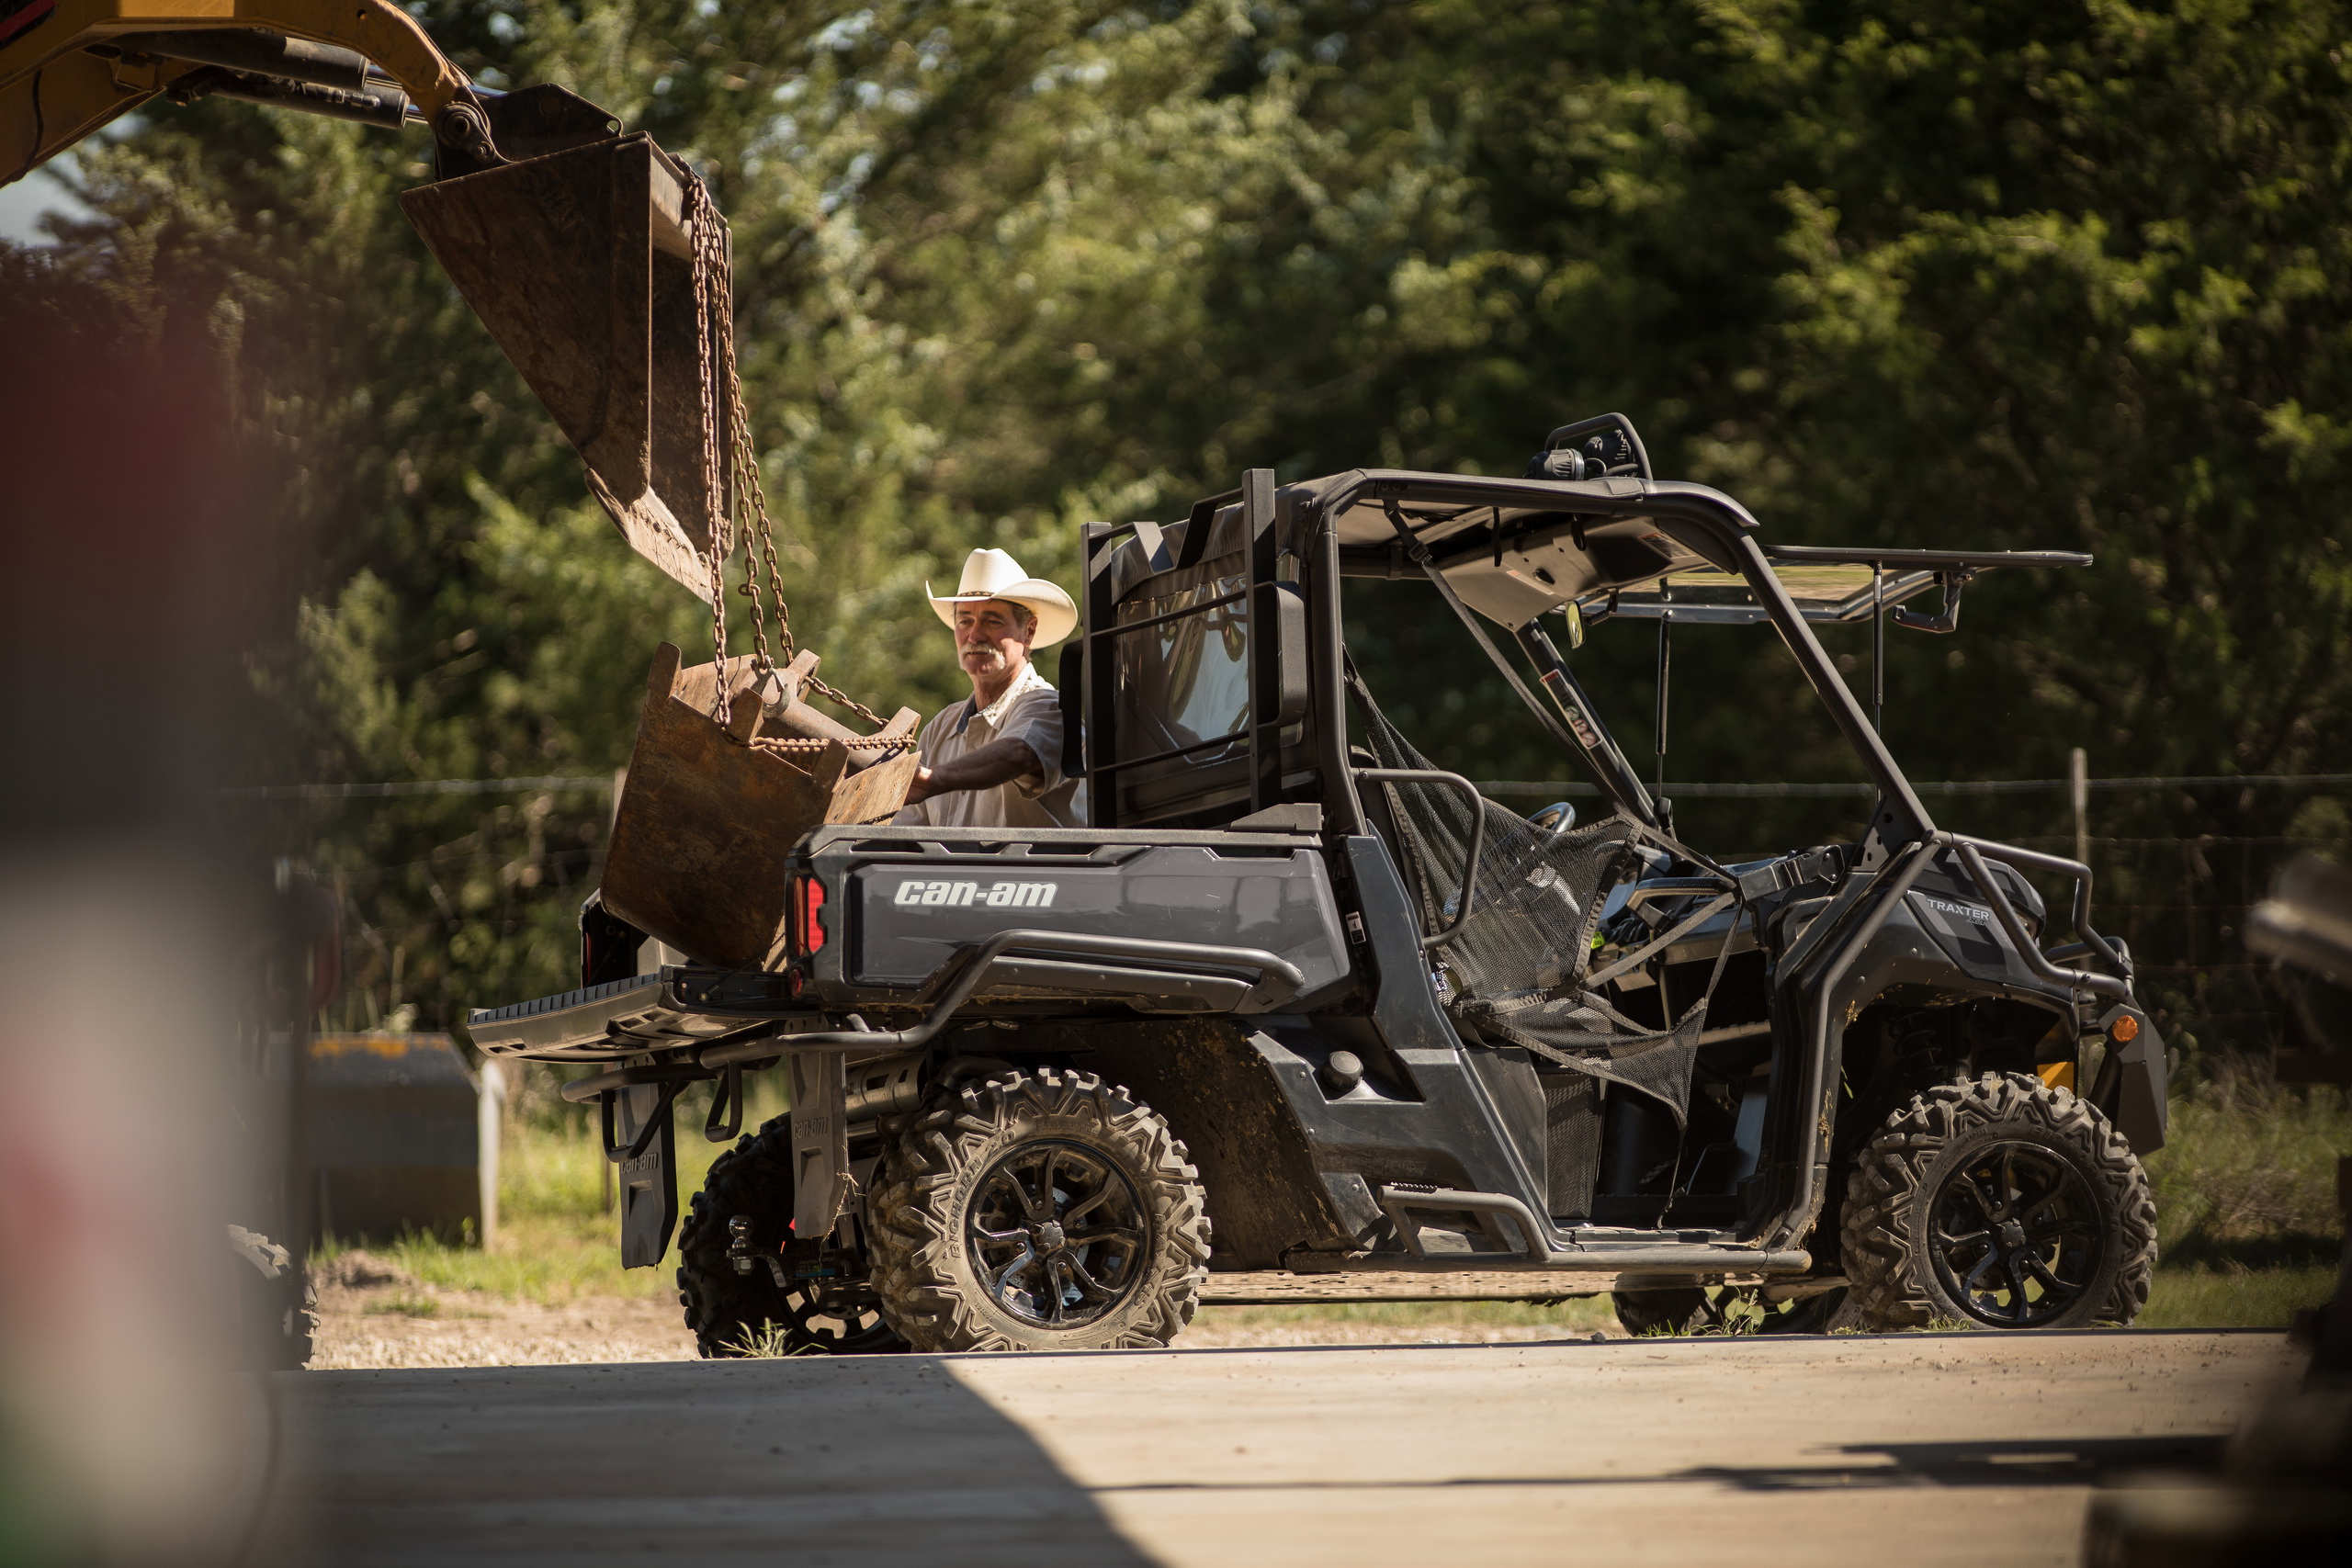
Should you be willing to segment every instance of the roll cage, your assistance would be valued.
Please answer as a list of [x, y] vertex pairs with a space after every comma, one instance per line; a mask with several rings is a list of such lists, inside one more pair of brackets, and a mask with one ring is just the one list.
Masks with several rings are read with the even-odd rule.
[[[1546, 613], [1565, 613], [1574, 633], [1613, 618], [1712, 624], [1769, 623], [1779, 634], [1880, 792], [1866, 843], [1866, 865], [1937, 831], [1931, 817], [1811, 629], [1815, 623], [1883, 619], [1931, 632], [1952, 629], [1962, 588], [1981, 572], [2005, 566], [2081, 567], [2092, 558], [2078, 553], [1841, 549], [1759, 544], [1757, 520], [1733, 498], [1704, 485], [1615, 473], [1580, 480], [1358, 469], [1277, 489], [1270, 470], [1250, 470], [1238, 490], [1204, 500], [1175, 525], [1088, 524], [1085, 626], [1064, 668], [1098, 755], [1073, 759], [1100, 776], [1192, 760], [1226, 745], [1250, 753], [1248, 810], [1262, 810], [1295, 797], [1275, 750], [1299, 747], [1295, 726], [1315, 732], [1317, 798], [1333, 830], [1361, 830], [1362, 814], [1344, 751], [1343, 659], [1336, 587], [1341, 579], [1428, 580], [1447, 601], [1536, 718], [1619, 810], [1657, 828], [1660, 812], [1540, 624]], [[1118, 638], [1148, 626], [1247, 604], [1244, 620], [1275, 627], [1275, 636], [1248, 638], [1248, 722], [1227, 732], [1130, 755], [1123, 750], [1116, 681], [1105, 677]], [[1138, 581], [1196, 570], [1218, 555], [1239, 555], [1248, 577], [1227, 592], [1150, 616], [1124, 616], [1121, 606]], [[1090, 791], [1095, 827], [1127, 825], [1120, 790]], [[1510, 634], [1532, 663], [1548, 706], [1498, 647], [1488, 626]], [[1742, 603], [1677, 602], [1659, 589], [1679, 577], [1687, 592], [1743, 593]], [[1944, 614], [1928, 618], [1903, 607], [1933, 587], [1944, 592]], [[1866, 585], [1825, 595], [1834, 568], [1863, 570]], [[1782, 575], [1791, 569], [1812, 573], [1803, 604]]]
[[[1924, 872], [1957, 861], [2039, 983], [2075, 998], [2079, 1028], [2102, 1006], [2134, 1010], [2128, 954], [2089, 925], [2091, 874], [2086, 865], [1939, 829], [1813, 631], [1816, 623], [1873, 622], [1875, 690], [1886, 616], [1924, 632], [1951, 631], [1966, 582], [1998, 567], [2088, 565], [2085, 554], [1852, 549], [1765, 545], [1756, 518], [1731, 496], [1699, 483], [1654, 479], [1629, 423], [1612, 415], [1554, 434], [1551, 454], [1598, 430], [1611, 448], [1589, 468], [1545, 461], [1521, 478], [1363, 468], [1284, 486], [1259, 468], [1174, 525], [1086, 525], [1084, 630], [1063, 658], [1072, 770], [1086, 772], [1091, 827], [1255, 828], [1311, 818], [1334, 839], [1370, 833], [1361, 785], [1375, 772], [1351, 751], [1339, 587], [1345, 579], [1426, 580], [1454, 612], [1523, 704], [1619, 812], [1671, 841], [1671, 818], [1637, 776], [1540, 622], [1552, 614], [1580, 641], [1582, 626], [1612, 618], [1771, 626], [1878, 789], [1870, 821], [1826, 908], [1778, 960], [1770, 985], [1774, 1055], [1795, 1069], [1772, 1095], [1767, 1227], [1752, 1245], [1793, 1246], [1821, 1212], [1837, 1105], [1836, 1023], [1867, 985], [1856, 964]], [[1223, 729], [1165, 724], [1141, 740], [1130, 676], [1150, 660], [1122, 656], [1121, 640], [1150, 633], [1163, 659], [1198, 673], [1222, 650], [1230, 666], [1231, 722]], [[1751, 906], [1819, 874], [1803, 853], [1733, 872], [1689, 851], [1675, 872]], [[2070, 879], [2074, 942], [2046, 950], [1990, 863]], [[2164, 1106], [2136, 1087], [2162, 1077], [2119, 1059], [2092, 1089], [2143, 1149], [2162, 1144]], [[1181, 626], [1212, 616], [1219, 635], [1184, 648]], [[1936, 587], [1943, 610], [1932, 617], [1902, 607]], [[1533, 670], [1532, 683], [1498, 644], [1506, 632]], [[1453, 922], [1464, 919], [1475, 860]]]

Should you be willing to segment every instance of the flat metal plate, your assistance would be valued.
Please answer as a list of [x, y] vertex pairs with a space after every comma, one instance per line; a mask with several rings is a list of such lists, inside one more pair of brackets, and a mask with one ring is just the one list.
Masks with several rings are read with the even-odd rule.
[[772, 986], [774, 976], [673, 968], [499, 1008], [473, 1010], [467, 1021], [467, 1032], [477, 1048], [491, 1055], [512, 1055], [548, 1060], [604, 1061], [659, 1050], [692, 1047], [761, 1026], [786, 1032], [822, 1026], [816, 1012], [779, 1017], [786, 1001], [759, 992]]

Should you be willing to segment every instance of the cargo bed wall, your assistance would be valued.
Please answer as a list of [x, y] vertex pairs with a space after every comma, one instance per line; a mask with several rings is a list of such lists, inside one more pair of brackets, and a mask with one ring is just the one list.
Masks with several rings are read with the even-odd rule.
[[1203, 1021], [1073, 1029], [1057, 1026], [1033, 1032], [1038, 1044], [1056, 1035], [1082, 1052], [1077, 1065], [1130, 1090], [1168, 1120], [1200, 1171], [1214, 1232], [1213, 1271], [1278, 1269], [1293, 1250], [1340, 1252], [1351, 1245], [1325, 1192], [1306, 1139], [1264, 1061], [1235, 1026]]

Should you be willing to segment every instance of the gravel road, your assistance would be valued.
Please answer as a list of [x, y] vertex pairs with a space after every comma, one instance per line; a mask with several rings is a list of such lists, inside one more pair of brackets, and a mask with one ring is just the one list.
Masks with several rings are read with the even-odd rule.
[[2221, 1436], [2301, 1359], [2275, 1333], [2135, 1333], [1657, 1340], [562, 1366], [315, 1371], [283, 1376], [287, 1461], [273, 1540], [280, 1562], [346, 1564], [988, 1564], [1349, 1565], [1597, 1562], [1951, 1565], [2074, 1563], [2090, 1489], [2211, 1467]]

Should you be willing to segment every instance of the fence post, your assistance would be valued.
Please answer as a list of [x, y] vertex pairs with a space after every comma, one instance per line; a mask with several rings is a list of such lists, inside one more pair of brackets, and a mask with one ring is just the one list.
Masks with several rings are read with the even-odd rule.
[[2088, 861], [2087, 801], [2087, 768], [2086, 749], [2078, 747], [2072, 750], [2070, 761], [2070, 786], [2075, 825], [2076, 859], [2086, 865]]
[[498, 1228], [500, 1149], [504, 1089], [503, 1063], [490, 1058], [480, 1065], [477, 1099], [478, 1176], [481, 1219], [481, 1244], [487, 1252]]

